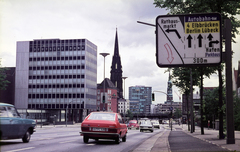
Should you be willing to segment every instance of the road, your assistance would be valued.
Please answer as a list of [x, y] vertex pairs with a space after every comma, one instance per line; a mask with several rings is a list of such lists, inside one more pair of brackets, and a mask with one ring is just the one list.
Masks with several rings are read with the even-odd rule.
[[149, 132], [141, 132], [138, 130], [128, 130], [127, 138], [126, 142], [122, 142], [119, 144], [115, 144], [115, 142], [110, 140], [99, 140], [98, 142], [90, 139], [88, 144], [83, 144], [83, 137], [79, 135], [80, 127], [73, 126], [64, 127], [66, 126], [60, 126], [45, 128], [37, 128], [37, 131], [33, 134], [29, 143], [23, 143], [21, 139], [11, 140], [4, 140], [0, 141], [1, 146], [0, 149], [1, 152], [33, 152], [31, 151], [38, 152], [56, 152], [54, 151], [61, 152], [77, 152], [81, 151], [94, 152], [98, 151], [99, 152], [113, 151], [118, 152], [126, 152], [131, 151], [137, 147], [143, 142], [149, 138], [162, 131], [165, 129], [155, 129], [153, 133]]

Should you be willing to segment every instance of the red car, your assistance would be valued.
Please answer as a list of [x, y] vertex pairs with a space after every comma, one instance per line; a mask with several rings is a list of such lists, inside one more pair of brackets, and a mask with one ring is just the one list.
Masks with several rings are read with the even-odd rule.
[[139, 125], [137, 121], [138, 120], [130, 120], [127, 127], [128, 127], [128, 129], [136, 128], [138, 130], [139, 129]]
[[83, 136], [83, 139], [84, 143], [88, 143], [89, 139], [95, 139], [97, 142], [98, 140], [99, 139], [111, 139], [115, 140], [115, 143], [119, 144], [121, 137], [123, 142], [126, 142], [127, 127], [126, 124], [124, 124], [123, 120], [120, 114], [112, 112], [92, 112], [87, 116], [83, 122], [82, 121], [81, 128], [82, 132], [80, 132], [81, 136]]

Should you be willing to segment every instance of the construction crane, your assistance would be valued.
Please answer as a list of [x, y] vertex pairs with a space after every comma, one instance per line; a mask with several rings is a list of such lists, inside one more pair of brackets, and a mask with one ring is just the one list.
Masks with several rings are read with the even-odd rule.
[[179, 97], [179, 101], [181, 101], [181, 96], [175, 91], [174, 91], [177, 95]]

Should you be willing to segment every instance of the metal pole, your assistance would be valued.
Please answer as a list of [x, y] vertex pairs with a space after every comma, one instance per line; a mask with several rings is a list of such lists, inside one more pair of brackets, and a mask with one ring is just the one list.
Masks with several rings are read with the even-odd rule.
[[193, 118], [194, 120], [193, 111], [193, 90], [192, 75], [192, 70], [190, 67], [190, 96], [191, 108], [190, 106], [191, 110], [190, 108], [191, 118], [191, 133], [193, 133], [193, 127], [194, 123]]
[[67, 115], [68, 105], [67, 103], [66, 112], [66, 128], [67, 126]]
[[[103, 111], [105, 111], [105, 104], [106, 100], [105, 91], [105, 55], [104, 58], [104, 88], [103, 92], [104, 90], [103, 97], [104, 95], [104, 100], [105, 100], [103, 104]], [[107, 111], [107, 108], [106, 109]]]
[[105, 100], [103, 104], [103, 111], [105, 111], [105, 107], [104, 109], [106, 100], [105, 91], [105, 58], [108, 54], [109, 56], [109, 53], [100, 53], [100, 56], [101, 54], [104, 58], [104, 81], [103, 79], [104, 83], [103, 95]]
[[235, 144], [234, 130], [233, 105], [233, 99], [232, 74], [232, 57], [231, 38], [231, 33], [232, 27], [231, 20], [229, 19], [225, 19], [225, 29], [224, 31], [226, 32], [225, 39], [225, 43], [226, 61], [226, 101], [226, 108], [227, 126], [227, 138], [226, 143], [229, 144]]
[[124, 122], [126, 121], [125, 118], [126, 120], [125, 113], [125, 106], [126, 102], [125, 95], [125, 79], [128, 77], [122, 77], [124, 80], [124, 100], [125, 98], [124, 107]]

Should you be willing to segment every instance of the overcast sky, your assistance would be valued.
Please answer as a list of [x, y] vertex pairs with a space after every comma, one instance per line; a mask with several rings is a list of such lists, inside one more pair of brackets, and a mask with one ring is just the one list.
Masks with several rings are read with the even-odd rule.
[[[80, 39], [85, 38], [97, 45], [98, 49], [98, 70], [97, 83], [101, 83], [103, 79], [103, 58], [99, 53], [104, 52], [111, 53], [106, 58], [106, 77], [110, 78], [110, 69], [112, 60], [112, 56], [114, 52], [114, 45], [116, 29], [117, 27], [119, 44], [119, 52], [121, 57], [123, 76], [129, 77], [125, 80], [126, 98], [128, 98], [128, 87], [137, 85], [150, 86], [152, 90], [167, 91], [168, 73], [165, 73], [166, 68], [159, 68], [156, 63], [156, 42], [155, 27], [144, 25], [136, 22], [139, 21], [155, 24], [156, 17], [159, 15], [166, 15], [168, 11], [158, 8], [153, 5], [154, 0], [0, 0], [0, 53], [1, 63], [3, 67], [16, 67], [16, 41], [31, 41], [35, 39], [48, 39], [52, 38], [67, 39]], [[235, 53], [233, 56], [233, 67], [237, 68], [238, 60], [240, 60], [240, 38], [239, 34], [235, 40], [239, 43], [233, 45], [233, 50]], [[218, 86], [218, 79], [217, 75], [213, 75], [210, 80], [205, 78], [204, 87], [213, 87]], [[161, 93], [156, 93], [156, 97], [157, 102], [153, 102], [154, 104], [166, 101], [166, 95]], [[174, 101], [179, 101], [177, 94], [181, 94], [175, 86], [173, 86], [173, 97]]]

